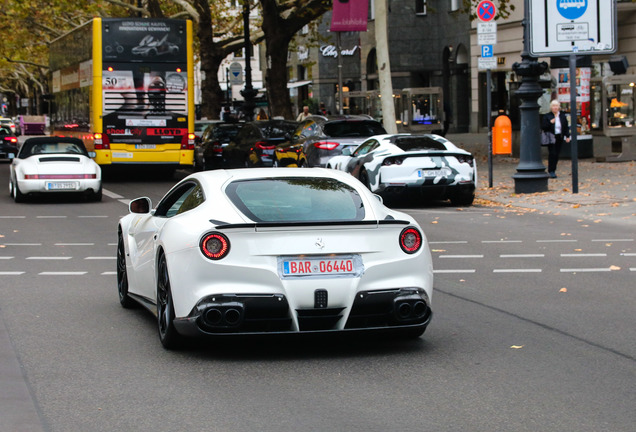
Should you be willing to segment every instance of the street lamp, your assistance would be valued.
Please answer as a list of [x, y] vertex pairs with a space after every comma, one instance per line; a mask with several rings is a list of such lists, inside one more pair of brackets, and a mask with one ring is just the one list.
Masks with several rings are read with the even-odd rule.
[[543, 192], [548, 190], [548, 175], [541, 160], [540, 134], [539, 111], [538, 98], [544, 93], [538, 82], [538, 77], [546, 71], [548, 66], [546, 62], [539, 62], [529, 54], [529, 0], [524, 0], [524, 39], [521, 63], [515, 62], [512, 68], [516, 74], [522, 77], [522, 83], [516, 93], [520, 98], [522, 102], [520, 106], [521, 128], [520, 159], [517, 171], [513, 176], [515, 183], [515, 193], [526, 193]]
[[240, 92], [244, 99], [243, 109], [245, 121], [252, 121], [253, 119], [255, 104], [254, 100], [258, 90], [254, 90], [252, 83], [251, 54], [252, 45], [251, 47], [249, 21], [250, 7], [249, 0], [245, 0], [243, 10], [244, 31], [245, 47], [245, 88]]

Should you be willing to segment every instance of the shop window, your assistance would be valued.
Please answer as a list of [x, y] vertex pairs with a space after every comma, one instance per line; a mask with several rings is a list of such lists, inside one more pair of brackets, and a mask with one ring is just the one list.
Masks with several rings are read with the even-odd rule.
[[608, 127], [613, 128], [632, 127], [634, 124], [634, 83], [627, 84], [620, 84], [610, 85], [614, 88], [608, 88], [609, 109], [608, 120]]

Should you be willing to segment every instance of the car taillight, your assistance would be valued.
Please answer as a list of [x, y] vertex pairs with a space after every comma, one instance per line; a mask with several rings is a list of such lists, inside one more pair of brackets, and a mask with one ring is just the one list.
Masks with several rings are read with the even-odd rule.
[[323, 150], [329, 150], [329, 151], [333, 150], [339, 146], [339, 143], [336, 142], [320, 141], [313, 144], [316, 148]]
[[184, 135], [181, 142], [181, 150], [194, 150], [195, 145], [196, 135], [192, 133], [193, 134]]
[[270, 150], [275, 148], [275, 145], [271, 145], [263, 141], [260, 141], [255, 143], [255, 147], [262, 150]]
[[17, 143], [18, 141], [18, 139], [14, 137], [12, 137], [8, 139], [9, 141], [9, 142], [13, 143]]
[[214, 260], [218, 260], [224, 258], [229, 253], [230, 247], [229, 239], [223, 234], [218, 232], [212, 232], [204, 235], [200, 243], [200, 249], [207, 258]]
[[94, 148], [97, 150], [106, 150], [110, 149], [110, 145], [108, 137], [106, 134], [99, 133], [95, 133], [93, 137], [94, 141]]
[[400, 165], [403, 163], [404, 159], [405, 158], [398, 157], [396, 158], [385, 158], [382, 164], [384, 166], [396, 165]]
[[412, 227], [408, 227], [403, 230], [400, 234], [399, 239], [400, 246], [404, 252], [408, 254], [412, 254], [418, 251], [422, 244], [422, 234], [416, 228]]
[[212, 144], [212, 149], [213, 153], [221, 153], [223, 152], [223, 148], [221, 143], [217, 141]]
[[474, 164], [474, 160], [472, 156], [466, 155], [459, 155], [455, 157], [457, 158], [457, 160], [461, 163], [466, 163], [470, 166], [472, 167]]

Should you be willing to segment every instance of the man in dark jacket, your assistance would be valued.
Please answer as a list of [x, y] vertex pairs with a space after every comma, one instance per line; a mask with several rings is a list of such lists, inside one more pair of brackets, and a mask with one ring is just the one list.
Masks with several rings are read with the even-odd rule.
[[542, 122], [542, 130], [554, 134], [556, 143], [548, 145], [548, 172], [551, 178], [557, 178], [556, 171], [559, 156], [563, 142], [570, 143], [570, 132], [568, 122], [565, 114], [560, 111], [560, 102], [557, 100], [553, 100], [550, 104], [551, 112], [544, 115]]

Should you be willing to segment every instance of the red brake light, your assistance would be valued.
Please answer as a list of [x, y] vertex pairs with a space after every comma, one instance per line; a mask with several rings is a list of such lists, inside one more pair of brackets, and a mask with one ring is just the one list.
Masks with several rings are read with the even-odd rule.
[[255, 143], [255, 147], [259, 149], [264, 150], [265, 149], [270, 150], [275, 148], [275, 145], [269, 145], [265, 142], [264, 141], [260, 141]]
[[25, 179], [32, 180], [40, 180], [45, 179], [49, 180], [72, 179], [96, 179], [98, 175], [94, 174], [60, 174], [50, 175], [34, 174], [32, 175], [24, 175]]
[[202, 239], [200, 245], [201, 250], [206, 257], [213, 260], [218, 260], [224, 258], [229, 253], [230, 247], [230, 243], [228, 239], [224, 234], [217, 232], [212, 232], [205, 235]]
[[408, 227], [403, 230], [400, 234], [399, 239], [400, 246], [404, 252], [408, 254], [412, 254], [418, 251], [422, 244], [422, 234], [416, 228], [412, 227]]
[[215, 153], [221, 153], [223, 152], [223, 148], [221, 143], [217, 141], [212, 144], [212, 151]]
[[108, 137], [106, 134], [99, 133], [95, 133], [93, 138], [94, 140], [94, 148], [97, 150], [105, 150], [110, 149], [110, 145]]
[[18, 139], [14, 137], [12, 137], [8, 140], [12, 143], [17, 143], [18, 141]]
[[333, 150], [339, 146], [339, 143], [335, 142], [322, 141], [314, 143], [314, 147], [315, 147], [322, 150], [329, 150], [329, 151]]
[[196, 135], [192, 133], [186, 135], [184, 135], [181, 142], [181, 150], [194, 150], [195, 145]]

